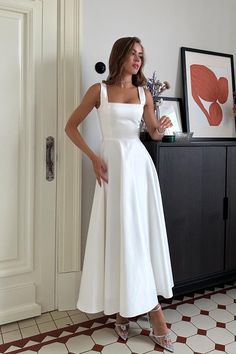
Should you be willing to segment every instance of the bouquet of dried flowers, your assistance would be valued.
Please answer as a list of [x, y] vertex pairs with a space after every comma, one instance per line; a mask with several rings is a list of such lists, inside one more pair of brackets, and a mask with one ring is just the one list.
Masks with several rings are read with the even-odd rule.
[[161, 82], [157, 77], [155, 70], [151, 78], [149, 78], [148, 77], [146, 86], [149, 90], [150, 91], [153, 98], [155, 110], [157, 106], [158, 106], [162, 103], [162, 99], [163, 98], [159, 97], [162, 92], [170, 88], [170, 84], [167, 81]]
[[[163, 91], [170, 88], [170, 84], [166, 81], [162, 82], [158, 79], [157, 78], [156, 71], [154, 71], [152, 77], [147, 79], [146, 88], [149, 89], [150, 92], [152, 96], [154, 104], [154, 108], [156, 112], [156, 116], [158, 117], [158, 108], [161, 104], [163, 100], [160, 96]], [[143, 132], [147, 130], [146, 127], [143, 117], [141, 121], [140, 131], [144, 131]]]

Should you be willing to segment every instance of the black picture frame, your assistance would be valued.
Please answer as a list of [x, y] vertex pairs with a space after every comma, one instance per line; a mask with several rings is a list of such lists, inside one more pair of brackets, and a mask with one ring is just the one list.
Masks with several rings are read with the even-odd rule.
[[216, 139], [221, 140], [236, 140], [235, 120], [233, 112], [233, 93], [235, 90], [235, 81], [233, 55], [193, 48], [181, 47], [181, 61], [184, 99], [184, 103], [186, 124], [186, 129], [188, 132], [193, 131], [193, 138], [208, 140]]

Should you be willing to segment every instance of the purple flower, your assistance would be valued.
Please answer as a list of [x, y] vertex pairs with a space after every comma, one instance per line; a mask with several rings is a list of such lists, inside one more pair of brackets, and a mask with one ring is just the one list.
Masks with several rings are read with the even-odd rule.
[[149, 90], [150, 91], [153, 98], [154, 103], [160, 104], [161, 100], [161, 98], [159, 98], [159, 95], [165, 90], [170, 88], [170, 86], [168, 82], [167, 81], [161, 82], [157, 77], [155, 70], [151, 78], [149, 78], [148, 77], [146, 86]]

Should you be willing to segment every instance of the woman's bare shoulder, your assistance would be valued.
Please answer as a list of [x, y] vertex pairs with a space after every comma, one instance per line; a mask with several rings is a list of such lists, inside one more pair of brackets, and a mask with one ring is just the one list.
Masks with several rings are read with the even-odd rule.
[[142, 86], [144, 90], [145, 94], [150, 94], [150, 91], [147, 87], [143, 86]]
[[149, 89], [144, 87], [144, 90], [146, 98], [147, 103], [153, 102], [151, 101], [153, 100], [152, 97], [151, 93]]
[[87, 92], [88, 95], [93, 99], [94, 105], [97, 109], [100, 107], [100, 103], [101, 89], [102, 83], [96, 83], [89, 87], [89, 88]]
[[96, 83], [92, 85], [88, 88], [88, 89], [84, 97], [84, 102], [92, 102], [95, 107], [98, 107], [100, 104], [100, 95], [101, 85], [100, 83]]
[[101, 87], [101, 83], [96, 83], [92, 85], [91, 85], [88, 90], [87, 92], [89, 92], [91, 94], [95, 94], [95, 95], [100, 93]]

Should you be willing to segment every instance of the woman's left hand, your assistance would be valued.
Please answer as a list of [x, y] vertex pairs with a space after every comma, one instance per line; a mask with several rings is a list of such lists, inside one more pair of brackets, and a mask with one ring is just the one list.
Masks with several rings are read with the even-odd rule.
[[159, 124], [158, 129], [159, 131], [164, 133], [164, 131], [168, 128], [172, 127], [173, 125], [169, 117], [164, 115], [164, 116], [161, 117], [158, 121]]

